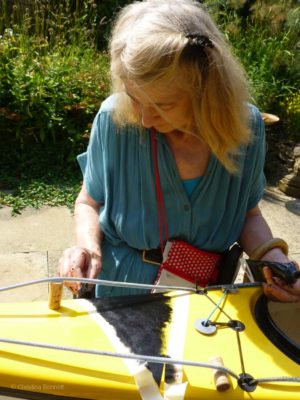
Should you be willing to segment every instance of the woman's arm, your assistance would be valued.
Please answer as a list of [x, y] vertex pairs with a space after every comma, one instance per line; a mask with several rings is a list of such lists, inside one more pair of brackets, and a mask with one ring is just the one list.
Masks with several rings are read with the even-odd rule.
[[[59, 275], [69, 277], [79, 277], [96, 278], [100, 272], [102, 264], [101, 259], [101, 239], [102, 237], [99, 224], [99, 214], [100, 204], [91, 198], [87, 192], [85, 185], [84, 183], [80, 192], [76, 200], [75, 207], [75, 223], [76, 245], [65, 250], [59, 262]], [[77, 293], [81, 285], [75, 282], [66, 282], [66, 284], [73, 292]]]
[[83, 247], [87, 249], [91, 252], [101, 256], [100, 243], [101, 245], [101, 233], [99, 223], [99, 210], [101, 205], [91, 198], [87, 192], [84, 182], [81, 189], [81, 190], [76, 200], [75, 205], [75, 224], [76, 242], [78, 246]]
[[[258, 206], [248, 211], [243, 228], [239, 241], [240, 245], [249, 257], [257, 247], [263, 243], [273, 238], [271, 230], [263, 216]], [[275, 248], [265, 253], [261, 260], [284, 262], [282, 263], [289, 262], [288, 257], [279, 248]]]

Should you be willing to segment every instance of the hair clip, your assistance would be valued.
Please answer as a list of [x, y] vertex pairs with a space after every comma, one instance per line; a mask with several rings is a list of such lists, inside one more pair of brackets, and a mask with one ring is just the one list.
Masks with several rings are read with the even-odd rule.
[[209, 48], [213, 48], [214, 46], [212, 42], [207, 36], [198, 34], [189, 34], [185, 36], [188, 39], [189, 43], [192, 47], [195, 47], [203, 49], [209, 47]]

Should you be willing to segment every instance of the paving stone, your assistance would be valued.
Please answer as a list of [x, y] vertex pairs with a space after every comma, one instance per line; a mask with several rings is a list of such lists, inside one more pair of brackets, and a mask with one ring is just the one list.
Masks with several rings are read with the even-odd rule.
[[295, 258], [299, 258], [300, 250], [300, 217], [286, 208], [286, 203], [279, 200], [274, 199], [265, 197], [260, 203], [260, 207], [262, 212], [272, 231], [274, 237], [278, 237], [284, 239], [288, 243], [289, 247], [289, 252], [290, 256]]
[[[0, 252], [0, 264], [1, 282], [0, 286], [3, 287], [37, 279], [48, 277], [47, 252], [34, 252], [6, 253]], [[23, 287], [3, 292], [0, 292], [0, 301], [4, 302], [17, 301], [29, 301], [46, 300], [48, 297], [48, 288], [47, 284], [39, 284], [33, 286]]]
[[9, 207], [2, 207], [0, 210], [0, 252], [10, 251], [11, 252], [34, 251], [62, 250], [70, 246], [73, 242], [73, 217], [70, 210], [66, 207], [44, 207], [38, 210], [29, 208], [23, 211], [22, 214], [14, 217], [11, 216], [11, 211]]

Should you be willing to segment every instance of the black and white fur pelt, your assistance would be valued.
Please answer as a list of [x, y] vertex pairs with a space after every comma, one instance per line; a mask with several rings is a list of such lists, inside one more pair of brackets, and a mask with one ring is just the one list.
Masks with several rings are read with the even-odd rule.
[[[167, 323], [171, 322], [172, 314], [172, 309], [169, 297], [161, 293], [150, 294], [110, 297], [98, 299], [90, 297], [89, 301], [93, 304], [97, 311], [114, 329], [118, 338], [133, 354], [139, 354], [153, 356], [168, 356], [162, 352], [164, 337], [164, 329]], [[146, 364], [148, 369], [152, 372], [154, 378], [159, 386], [163, 370], [163, 364], [153, 363], [151, 362]], [[164, 378], [166, 383], [173, 383], [176, 379], [176, 367], [173, 365], [166, 365]]]

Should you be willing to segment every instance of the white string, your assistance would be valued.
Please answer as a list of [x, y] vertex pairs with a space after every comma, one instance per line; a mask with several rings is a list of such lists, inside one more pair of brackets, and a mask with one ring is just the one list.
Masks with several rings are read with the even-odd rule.
[[228, 292], [225, 290], [222, 296], [211, 312], [207, 318], [204, 322], [204, 326], [207, 326], [210, 319], [215, 312], [216, 310], [220, 308], [220, 305], [226, 296], [227, 296]]
[[[73, 282], [96, 284], [103, 286], [125, 287], [130, 288], [147, 289], [151, 290], [153, 289], [157, 289], [157, 285], [115, 281], [97, 279], [74, 277], [49, 277], [40, 279], [28, 281], [12, 285], [0, 287], [0, 292], [2, 292], [36, 284], [54, 282], [54, 283]], [[251, 281], [247, 283], [241, 283], [226, 285], [219, 285], [209, 286], [204, 288], [196, 287], [195, 288], [191, 287], [174, 286], [166, 285], [160, 285], [159, 289], [169, 290], [170, 291], [174, 290], [183, 291], [202, 294], [208, 291], [219, 289], [234, 289], [252, 287], [257, 287], [263, 284], [259, 282], [252, 283]]]
[[[163, 364], [176, 364], [206, 368], [217, 370], [228, 374], [238, 381], [240, 377], [231, 370], [223, 366], [208, 363], [180, 360], [172, 358], [142, 355], [138, 354], [129, 354], [89, 349], [85, 349], [74, 347], [54, 345], [36, 342], [31, 342], [4, 338], [0, 338], [0, 342], [5, 343], [35, 347], [72, 352], [103, 356], [108, 356], [117, 358], [132, 359]], [[300, 383], [300, 377], [271, 377], [269, 378], [254, 378], [251, 383], [282, 382], [291, 382]]]
[[151, 356], [136, 354], [129, 354], [113, 352], [96, 350], [90, 349], [85, 349], [74, 347], [54, 345], [44, 343], [24, 341], [12, 339], [4, 338], [0, 338], [0, 342], [4, 343], [20, 345], [43, 348], [49, 349], [80, 353], [96, 355], [104, 356], [108, 356], [118, 358], [132, 359], [163, 364], [178, 364], [182, 365], [199, 367], [215, 369], [219, 370], [230, 375], [236, 379], [239, 379], [239, 376], [229, 369], [225, 367], [207, 363], [203, 363], [194, 361], [188, 361], [164, 357]]

